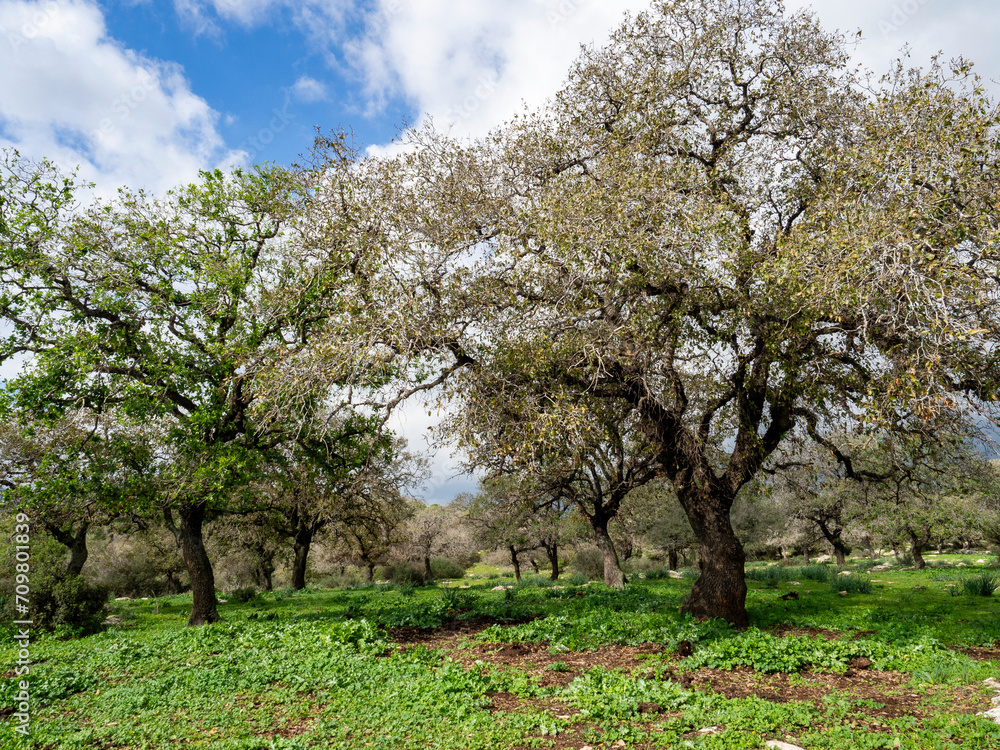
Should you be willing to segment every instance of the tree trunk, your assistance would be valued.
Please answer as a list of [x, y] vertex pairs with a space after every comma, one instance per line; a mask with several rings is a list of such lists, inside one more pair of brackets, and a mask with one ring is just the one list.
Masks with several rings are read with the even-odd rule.
[[274, 566], [272, 562], [268, 560], [263, 560], [259, 567], [259, 575], [262, 586], [265, 591], [272, 591], [273, 586], [272, 579], [272, 575], [274, 570]]
[[810, 564], [811, 560], [810, 555], [810, 550], [808, 545], [804, 545], [802, 549], [803, 559], [804, 564]]
[[533, 571], [536, 575], [540, 573], [540, 569], [537, 561], [533, 556], [529, 558], [529, 563], [532, 567]]
[[677, 493], [686, 512], [698, 542], [700, 577], [696, 580], [689, 597], [682, 607], [682, 611], [690, 612], [696, 618], [723, 618], [740, 629], [749, 625], [745, 604], [747, 589], [745, 579], [745, 552], [731, 525], [730, 512], [732, 501], [720, 496], [718, 492], [706, 489], [698, 490], [690, 484]]
[[177, 594], [182, 593], [183, 588], [180, 581], [174, 577], [174, 571], [170, 570], [166, 570], [166, 577], [167, 585], [166, 590], [168, 594]]
[[212, 565], [205, 548], [203, 536], [203, 525], [205, 517], [205, 501], [192, 503], [183, 503], [179, 510], [181, 522], [180, 529], [180, 537], [182, 557], [189, 575], [193, 598], [191, 615], [188, 622], [189, 626], [201, 625], [218, 621], [222, 618], [218, 613]]
[[431, 559], [428, 555], [423, 558], [424, 566], [424, 578], [427, 580], [431, 580], [433, 576], [431, 565]]
[[554, 543], [544, 548], [551, 567], [550, 579], [554, 581], [558, 580], [560, 573], [559, 564], [558, 545]]
[[292, 572], [292, 586], [294, 590], [301, 590], [305, 588], [305, 579], [309, 552], [315, 531], [315, 525], [307, 520], [300, 521], [297, 527], [294, 542], [294, 554]]
[[909, 535], [911, 539], [911, 552], [914, 562], [914, 567], [919, 570], [926, 569], [926, 563], [922, 555], [922, 551], [930, 539], [926, 536], [920, 539], [914, 532], [910, 531]]
[[72, 528], [68, 531], [54, 525], [46, 524], [48, 530], [57, 541], [68, 548], [70, 552], [70, 557], [66, 571], [68, 576], [79, 576], [88, 558], [87, 537], [90, 522], [84, 521], [74, 532]]
[[512, 544], [508, 549], [509, 549], [512, 564], [514, 568], [516, 582], [521, 580], [521, 574], [520, 563], [518, 557], [518, 552]]
[[616, 550], [607, 528], [610, 519], [594, 515], [590, 519], [594, 532], [596, 545], [602, 554], [604, 567], [604, 582], [609, 587], [619, 589], [624, 588], [625, 577], [620, 565]]
[[366, 570], [366, 582], [372, 582], [374, 578], [374, 567], [375, 567], [373, 563], [367, 563], [365, 570]]
[[816, 521], [823, 535], [830, 544], [833, 549], [838, 567], [846, 565], [846, 555], [850, 553], [850, 549], [845, 545], [841, 537], [842, 529], [835, 527], [832, 529], [823, 519]]
[[846, 566], [846, 556], [847, 550], [844, 544], [838, 539], [837, 541], [832, 543], [836, 560], [837, 566]]
[[668, 569], [671, 571], [676, 571], [678, 566], [678, 553], [676, 548], [669, 548], [667, 552], [668, 556]]

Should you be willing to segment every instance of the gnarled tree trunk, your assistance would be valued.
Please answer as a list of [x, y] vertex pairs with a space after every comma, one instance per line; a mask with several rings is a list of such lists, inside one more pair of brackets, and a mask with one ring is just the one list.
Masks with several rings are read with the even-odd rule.
[[678, 496], [687, 514], [698, 543], [700, 577], [696, 580], [689, 597], [681, 609], [698, 618], [723, 618], [741, 629], [749, 626], [745, 605], [747, 589], [745, 581], [745, 552], [731, 525], [730, 512], [732, 501], [709, 489], [699, 489], [688, 485], [678, 490]]
[[921, 535], [916, 534], [913, 530], [907, 528], [907, 532], [911, 540], [911, 553], [913, 557], [915, 568], [921, 570], [926, 569], [926, 563], [923, 557], [922, 552], [929, 542], [930, 538], [930, 534], [928, 533]]
[[554, 581], [558, 579], [560, 574], [558, 548], [558, 544], [556, 543], [543, 545], [547, 557], [550, 563], [551, 568], [550, 579]]
[[201, 625], [221, 620], [217, 607], [213, 569], [204, 544], [203, 527], [206, 511], [205, 501], [199, 502], [183, 502], [179, 510], [180, 520], [179, 538], [183, 560], [188, 571], [193, 599], [191, 614], [188, 622], [189, 626]]
[[511, 561], [514, 568], [515, 578], [516, 582], [521, 580], [521, 572], [520, 563], [518, 555], [518, 551], [515, 546], [511, 545], [508, 548], [511, 557]]
[[70, 552], [70, 557], [66, 571], [69, 576], [79, 576], [88, 558], [87, 538], [90, 522], [84, 521], [74, 530], [66, 530], [54, 525], [46, 524], [48, 530], [57, 541], [68, 548]]
[[604, 583], [610, 587], [620, 589], [624, 587], [625, 579], [614, 544], [608, 531], [608, 525], [610, 518], [594, 515], [590, 519], [594, 531], [596, 547], [602, 552], [604, 572]]

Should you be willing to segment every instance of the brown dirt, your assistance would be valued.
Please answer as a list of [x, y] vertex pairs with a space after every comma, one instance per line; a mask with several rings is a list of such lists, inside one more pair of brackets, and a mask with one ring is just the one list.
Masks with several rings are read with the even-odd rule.
[[[905, 673], [871, 671], [868, 659], [856, 659], [845, 673], [760, 674], [746, 668], [731, 671], [708, 669], [686, 671], [680, 668], [678, 655], [667, 653], [661, 644], [646, 644], [638, 647], [612, 646], [588, 652], [549, 653], [547, 642], [503, 643], [473, 643], [470, 638], [491, 623], [469, 622], [434, 631], [398, 630], [393, 633], [401, 649], [419, 645], [446, 650], [449, 657], [469, 668], [479, 662], [486, 662], [507, 669], [516, 668], [537, 676], [543, 686], [565, 686], [583, 671], [598, 666], [632, 672], [638, 676], [653, 678], [654, 674], [643, 670], [648, 664], [644, 656], [659, 654], [676, 665], [664, 674], [663, 678], [677, 681], [685, 688], [720, 694], [729, 699], [754, 696], [777, 703], [796, 701], [808, 702], [821, 707], [825, 697], [832, 696], [873, 702], [866, 710], [869, 731], [888, 731], [883, 721], [908, 715], [920, 720], [947, 706], [960, 713], [975, 713], [990, 708], [989, 697], [975, 686], [923, 686], [916, 690]], [[576, 710], [556, 700], [522, 699], [507, 693], [491, 695], [493, 711], [513, 712], [550, 710], [555, 715], [566, 718], [576, 714]], [[841, 637], [840, 633], [827, 630], [781, 626], [771, 631], [778, 635], [806, 635], [831, 640]], [[578, 748], [585, 744], [577, 730], [544, 740], [555, 740], [554, 748]], [[960, 649], [974, 658], [989, 659], [1000, 658], [1000, 648]], [[654, 715], [660, 708], [651, 704], [639, 709]], [[565, 672], [550, 669], [556, 663], [564, 665]]]
[[1000, 661], [1000, 647], [996, 646], [992, 647], [975, 647], [961, 648], [955, 649], [977, 661]]
[[842, 634], [836, 631], [807, 627], [796, 627], [784, 625], [779, 625], [769, 631], [772, 635], [780, 637], [791, 636], [798, 636], [821, 637], [826, 640], [838, 640]]

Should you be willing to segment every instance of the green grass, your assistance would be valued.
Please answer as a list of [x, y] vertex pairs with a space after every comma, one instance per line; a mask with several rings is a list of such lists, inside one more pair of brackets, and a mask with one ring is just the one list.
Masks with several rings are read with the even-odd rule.
[[[747, 601], [752, 627], [740, 633], [717, 621], [697, 622], [678, 613], [692, 580], [668, 578], [635, 582], [618, 592], [597, 584], [556, 588], [531, 578], [515, 589], [493, 591], [499, 580], [466, 578], [471, 588], [374, 586], [343, 590], [262, 593], [244, 603], [232, 598], [221, 607], [224, 623], [196, 629], [185, 628], [190, 596], [115, 604], [127, 625], [76, 641], [39, 636], [32, 644], [32, 734], [21, 746], [33, 748], [206, 748], [232, 750], [311, 748], [544, 748], [560, 734], [575, 746], [609, 747], [623, 739], [628, 747], [760, 748], [764, 739], [784, 739], [809, 748], [1000, 748], [1000, 726], [954, 709], [932, 691], [963, 689], [1000, 674], [1000, 661], [974, 661], [955, 647], [988, 646], [1000, 640], [1000, 625], [994, 598], [951, 594], [967, 577], [990, 571], [962, 568], [839, 576], [833, 583], [865, 580], [871, 588], [840, 595], [819, 570], [837, 571], [833, 566], [773, 568], [784, 572], [751, 578]], [[757, 695], [734, 698], [683, 683], [676, 675], [704, 669], [743, 670], [740, 675], [788, 674], [787, 684], [808, 684], [815, 672], [843, 674], [859, 656], [871, 661], [871, 669], [903, 672], [906, 692], [926, 696], [932, 713], [917, 721], [905, 715], [882, 721], [877, 732], [863, 729], [878, 706], [855, 697], [829, 694], [819, 701], [772, 701]], [[484, 617], [495, 622], [468, 643], [542, 642], [552, 655], [546, 668], [502, 668], [488, 661], [420, 647], [396, 648], [392, 628], [427, 628]], [[610, 646], [630, 647], [650, 652], [633, 670], [576, 666], [574, 654]], [[497, 711], [492, 701], [499, 693], [522, 701], [521, 709]], [[11, 703], [14, 680], [0, 682], [4, 706]], [[12, 660], [14, 643], [9, 632], [3, 635], [3, 658]], [[683, 660], [672, 653], [683, 642], [693, 643], [693, 654]], [[9, 747], [12, 724], [8, 721], [0, 747]], [[717, 734], [698, 734], [705, 727], [719, 727]], [[793, 590], [799, 598], [780, 598]]]

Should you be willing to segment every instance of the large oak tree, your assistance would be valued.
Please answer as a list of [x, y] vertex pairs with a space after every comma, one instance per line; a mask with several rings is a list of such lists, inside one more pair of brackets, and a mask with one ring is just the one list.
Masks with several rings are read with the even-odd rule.
[[[295, 380], [330, 376], [347, 339], [355, 370], [375, 362], [412, 376], [411, 387], [427, 389], [445, 377], [459, 409], [476, 393], [478, 377], [499, 378], [535, 398], [541, 442], [554, 420], [572, 419], [586, 401], [601, 400], [643, 430], [697, 537], [701, 572], [684, 607], [691, 613], [746, 625], [744, 552], [729, 519], [736, 496], [790, 436], [805, 437], [831, 449], [850, 479], [861, 467], [828, 440], [848, 414], [880, 428], [921, 431], [960, 411], [976, 410], [996, 396], [998, 315], [997, 280], [998, 112], [964, 62], [908, 71], [901, 63], [882, 80], [848, 69], [844, 38], [821, 29], [809, 13], [786, 14], [777, 0], [662, 0], [622, 25], [605, 47], [585, 50], [550, 104], [517, 117], [482, 140], [462, 144], [431, 128], [411, 135], [409, 149], [393, 159], [369, 159], [353, 173], [366, 188], [350, 197], [368, 218], [363, 231], [347, 241], [358, 248], [352, 320], [311, 363], [300, 359]], [[331, 211], [346, 204], [343, 191], [325, 193]]]

